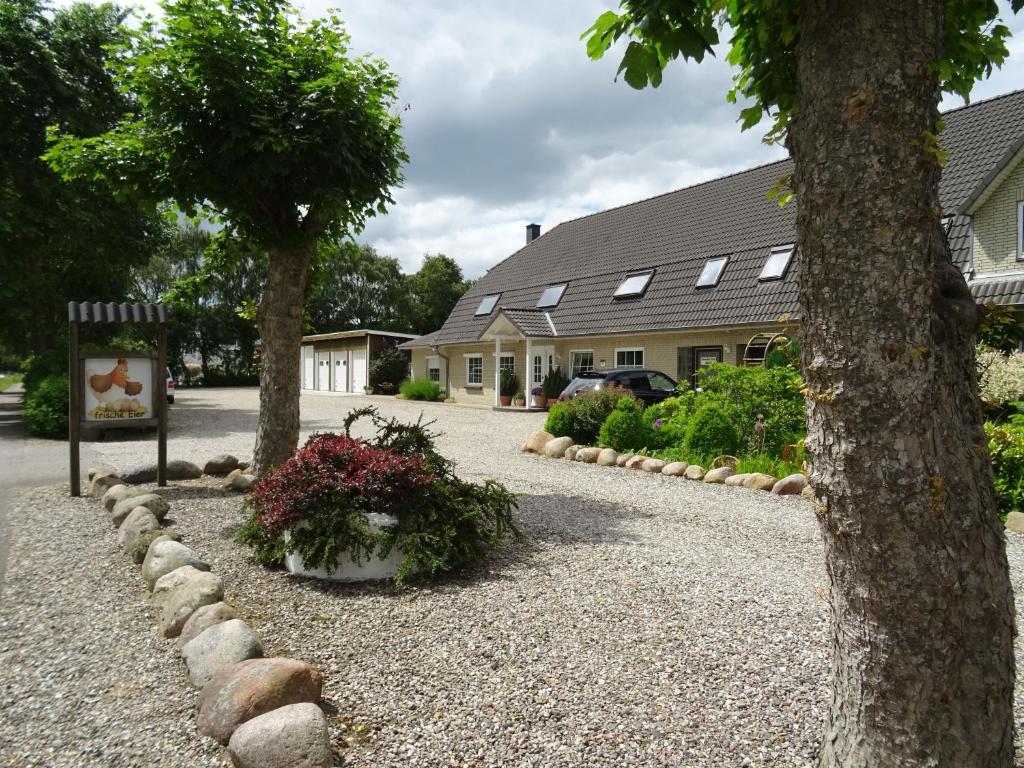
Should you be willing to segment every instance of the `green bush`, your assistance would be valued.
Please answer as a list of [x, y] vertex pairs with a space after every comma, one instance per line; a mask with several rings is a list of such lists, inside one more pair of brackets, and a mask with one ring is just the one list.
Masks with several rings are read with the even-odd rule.
[[571, 381], [561, 372], [560, 367], [556, 367], [548, 372], [543, 379], [542, 386], [543, 395], [550, 400], [558, 398]]
[[645, 409], [644, 418], [650, 428], [654, 445], [660, 448], [681, 447], [685, 440], [690, 401], [694, 398], [690, 392], [681, 396], [669, 398]]
[[407, 378], [409, 366], [409, 358], [407, 353], [392, 346], [382, 348], [371, 360], [369, 367], [369, 384], [376, 389], [381, 383], [389, 383], [393, 385], [397, 385]]
[[[435, 452], [432, 435], [424, 423], [406, 424], [382, 418], [374, 408], [353, 411], [345, 420], [345, 434], [315, 434], [296, 455], [255, 482], [246, 503], [252, 513], [235, 538], [253, 548], [258, 562], [277, 566], [288, 552], [298, 552], [306, 568], [334, 569], [336, 557], [346, 551], [356, 563], [374, 555], [384, 558], [396, 547], [405, 555], [395, 582], [469, 569], [484, 560], [491, 551], [503, 545], [509, 533], [519, 537], [511, 516], [516, 506], [515, 495], [491, 479], [479, 486], [456, 478], [451, 463]], [[349, 434], [354, 421], [369, 415], [377, 431], [373, 440], [357, 440]], [[387, 513], [399, 519], [396, 527], [370, 530], [366, 514]]]
[[440, 401], [443, 397], [443, 392], [437, 383], [426, 379], [408, 379], [403, 381], [400, 387], [400, 392], [404, 399], [413, 400]]
[[615, 408], [619, 400], [630, 396], [628, 392], [619, 388], [611, 388], [590, 391], [578, 395], [570, 400], [558, 403], [550, 410], [544, 429], [556, 437], [561, 436], [571, 436], [575, 442], [581, 444], [592, 445], [597, 441], [600, 430], [606, 418]]
[[1024, 426], [1018, 423], [998, 424], [986, 421], [985, 430], [988, 440], [988, 447], [993, 469], [999, 515], [1004, 519], [1010, 511], [1024, 511]]
[[618, 451], [629, 450], [635, 451], [647, 448], [661, 447], [656, 445], [655, 434], [650, 423], [645, 417], [645, 410], [642, 403], [631, 397], [624, 397], [618, 401], [614, 410], [606, 418], [599, 431], [598, 442], [601, 446], [613, 448]]
[[765, 368], [788, 367], [796, 371], [800, 371], [800, 346], [798, 341], [794, 339], [783, 345], [777, 346], [772, 349], [765, 358], [764, 363]]
[[500, 374], [500, 396], [513, 397], [519, 390], [519, 381], [517, 376], [512, 371], [506, 370], [502, 370]]
[[68, 433], [69, 381], [66, 374], [60, 373], [50, 375], [33, 383], [32, 389], [26, 391], [24, 398], [24, 416], [26, 428], [30, 434], [45, 437], [66, 437]]
[[699, 408], [689, 423], [685, 444], [685, 448], [688, 454], [700, 454], [712, 456], [736, 454], [740, 452], [741, 441], [739, 433], [734, 424], [733, 419], [727, 410], [716, 405], [709, 404]]

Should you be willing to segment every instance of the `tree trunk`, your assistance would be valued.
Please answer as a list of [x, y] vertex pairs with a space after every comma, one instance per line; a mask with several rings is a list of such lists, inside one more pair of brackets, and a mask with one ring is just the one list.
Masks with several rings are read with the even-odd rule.
[[279, 465], [295, 452], [299, 435], [300, 355], [303, 311], [312, 247], [301, 249], [270, 252], [266, 287], [257, 314], [261, 343], [260, 384], [260, 410], [253, 464], [255, 474], [262, 474]]
[[976, 391], [973, 344], [977, 310], [961, 274], [952, 266], [940, 226], [937, 188], [940, 170], [927, 133], [936, 131], [939, 80], [928, 66], [942, 51], [943, 3], [927, 0], [904, 2], [803, 0], [798, 58], [799, 113], [788, 136], [795, 163], [793, 186], [798, 203], [802, 351], [808, 401], [810, 475], [826, 551], [832, 621], [832, 702], [819, 764], [829, 768], [1010, 767], [1013, 759], [1014, 605]]

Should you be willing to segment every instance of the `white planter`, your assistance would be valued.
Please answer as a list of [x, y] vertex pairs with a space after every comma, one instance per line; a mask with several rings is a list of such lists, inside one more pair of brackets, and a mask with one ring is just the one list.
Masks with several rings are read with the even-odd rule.
[[[292, 574], [306, 577], [339, 582], [354, 582], [371, 580], [392, 579], [396, 574], [405, 556], [397, 546], [392, 548], [387, 557], [383, 559], [376, 556], [365, 557], [361, 564], [354, 563], [347, 552], [341, 553], [336, 560], [334, 570], [329, 574], [325, 568], [307, 569], [303, 567], [302, 558], [299, 553], [288, 553], [285, 557], [285, 567]], [[373, 513], [366, 516], [371, 531], [378, 531], [383, 528], [395, 527], [398, 523], [398, 519], [390, 515]], [[290, 540], [289, 534], [285, 531], [285, 542]]]

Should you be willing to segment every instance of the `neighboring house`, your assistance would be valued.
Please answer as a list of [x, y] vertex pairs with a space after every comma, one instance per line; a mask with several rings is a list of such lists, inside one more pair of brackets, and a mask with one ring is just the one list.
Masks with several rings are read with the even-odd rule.
[[[400, 345], [412, 351], [412, 375], [449, 385], [450, 393], [462, 402], [496, 403], [496, 385], [502, 368], [514, 369], [524, 390], [539, 385], [549, 369], [559, 365], [568, 376], [589, 368], [641, 367], [659, 369], [681, 380], [692, 380], [696, 370], [713, 361], [759, 365], [777, 334], [789, 332], [798, 312], [799, 254], [794, 252], [796, 201], [782, 208], [767, 196], [780, 178], [792, 173], [792, 161], [784, 160], [563, 223], [540, 237], [539, 225], [527, 225], [527, 245], [488, 271], [460, 300], [441, 329]], [[962, 268], [978, 301], [1024, 306], [1024, 160], [1024, 90], [947, 112], [940, 143], [951, 154], [944, 167], [940, 189], [941, 212], [955, 263]]]
[[[300, 366], [301, 390], [334, 393], [362, 393], [368, 384], [368, 373], [369, 361], [385, 346], [396, 346], [415, 338], [414, 335], [362, 329], [304, 336], [302, 340]], [[393, 382], [396, 386], [401, 382]]]

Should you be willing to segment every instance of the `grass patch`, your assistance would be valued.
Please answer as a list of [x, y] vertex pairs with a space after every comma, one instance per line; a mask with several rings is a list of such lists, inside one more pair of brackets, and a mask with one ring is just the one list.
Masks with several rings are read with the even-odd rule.
[[0, 392], [6, 391], [10, 387], [14, 386], [22, 381], [23, 375], [19, 373], [20, 374], [8, 374], [0, 375]]

